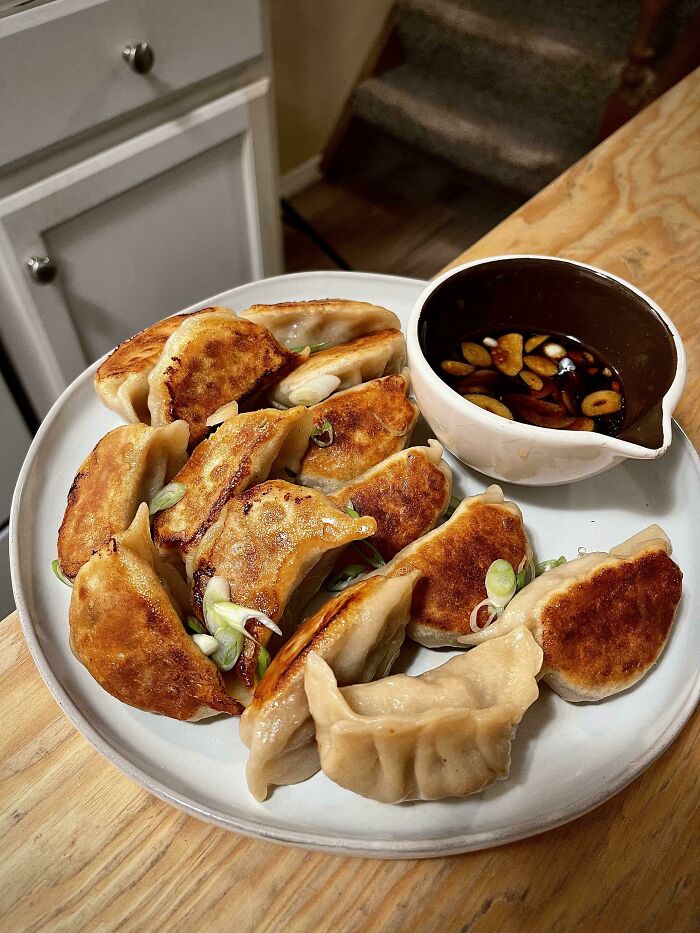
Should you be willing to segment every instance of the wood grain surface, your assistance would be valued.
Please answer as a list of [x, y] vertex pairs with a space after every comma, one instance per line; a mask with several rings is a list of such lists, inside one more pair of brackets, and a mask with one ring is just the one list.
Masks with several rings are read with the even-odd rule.
[[[534, 838], [487, 851], [427, 861], [361, 860], [308, 852], [245, 839], [198, 822], [148, 795], [106, 762], [76, 732], [49, 695], [29, 657], [15, 613], [0, 625], [1, 799], [0, 929], [4, 931], [155, 930], [370, 931], [445, 930], [474, 931], [683, 931], [700, 928], [698, 776], [700, 772], [700, 717], [697, 713], [671, 748], [639, 779], [600, 808], [570, 824]], [[691, 374], [678, 414], [696, 444], [699, 432], [697, 303], [700, 293], [700, 73], [694, 73], [470, 249], [459, 261], [497, 253], [540, 252], [591, 261], [627, 278], [649, 292], [673, 318], [687, 343]]]

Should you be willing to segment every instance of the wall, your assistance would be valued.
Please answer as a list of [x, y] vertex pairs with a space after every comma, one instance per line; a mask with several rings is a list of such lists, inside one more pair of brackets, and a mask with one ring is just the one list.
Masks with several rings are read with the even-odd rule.
[[373, 46], [394, 0], [270, 0], [270, 11], [281, 172], [285, 173], [322, 152], [366, 58]]

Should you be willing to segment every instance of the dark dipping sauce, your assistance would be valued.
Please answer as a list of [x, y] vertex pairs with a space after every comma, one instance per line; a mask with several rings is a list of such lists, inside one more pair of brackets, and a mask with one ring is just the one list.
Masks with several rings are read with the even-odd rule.
[[506, 332], [490, 330], [468, 334], [440, 360], [432, 364], [447, 384], [473, 404], [507, 419], [554, 429], [592, 431], [616, 437], [622, 429], [625, 411], [624, 391], [619, 374], [599, 353], [571, 336], [553, 333], [542, 334], [511, 330]]

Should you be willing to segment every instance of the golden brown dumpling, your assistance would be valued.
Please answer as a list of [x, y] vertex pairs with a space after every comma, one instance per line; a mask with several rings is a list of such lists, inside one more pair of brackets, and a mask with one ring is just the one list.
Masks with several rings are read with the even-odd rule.
[[267, 305], [254, 305], [240, 313], [241, 317], [266, 327], [282, 345], [290, 349], [308, 347], [328, 348], [350, 341], [358, 337], [388, 329], [400, 329], [399, 319], [394, 313], [382, 307], [364, 302], [339, 299], [324, 299], [295, 302], [291, 301]]
[[391, 668], [400, 650], [409, 614], [411, 595], [419, 574], [415, 573], [394, 579], [377, 577], [360, 582], [346, 591], [305, 622], [280, 651], [256, 689], [254, 698], [241, 720], [240, 736], [250, 750], [246, 773], [250, 792], [259, 800], [266, 798], [269, 786], [295, 783], [307, 779], [319, 769], [318, 751], [314, 739], [314, 730], [304, 689], [304, 668], [311, 653], [319, 654], [330, 664], [340, 684], [363, 683], [385, 675]]
[[401, 372], [406, 365], [406, 347], [404, 337], [398, 329], [387, 329], [343, 344], [314, 353], [294, 371], [277, 383], [269, 396], [273, 404], [287, 407], [299, 404], [309, 405], [318, 403], [333, 393], [382, 376]]
[[140, 503], [149, 501], [178, 471], [185, 462], [189, 428], [182, 420], [155, 429], [139, 423], [118, 427], [103, 437], [81, 465], [69, 491], [67, 505], [58, 536], [58, 555], [61, 569], [66, 578], [73, 579], [82, 565], [116, 533], [124, 531], [131, 524]]
[[[192, 580], [194, 602], [200, 618], [204, 618], [204, 596], [208, 582], [213, 576], [222, 577], [229, 583], [231, 601], [241, 606], [263, 612], [288, 634], [294, 629], [300, 610], [314, 594], [332, 567], [337, 549], [374, 533], [377, 523], [371, 518], [352, 518], [321, 492], [296, 486], [280, 479], [263, 483], [230, 500], [217, 521], [188, 560], [188, 572]], [[254, 688], [259, 645], [247, 638], [236, 669], [247, 688]], [[272, 633], [259, 622], [249, 621], [246, 626], [258, 642], [275, 650], [277, 645], [270, 641]]]
[[166, 341], [181, 323], [193, 315], [187, 314], [178, 314], [156, 323], [133, 336], [119, 345], [98, 368], [94, 377], [95, 390], [105, 406], [131, 422], [152, 423], [148, 403], [149, 386], [148, 377], [153, 367], [158, 361]]
[[442, 458], [443, 448], [436, 440], [428, 440], [428, 447], [412, 447], [396, 453], [332, 493], [329, 497], [343, 509], [351, 507], [361, 515], [373, 517], [377, 523], [377, 530], [369, 540], [385, 560], [389, 560], [405, 547], [431, 530], [445, 513], [450, 501], [452, 478], [451, 470]]
[[182, 418], [190, 427], [190, 447], [196, 446], [207, 434], [207, 418], [227, 403], [245, 400], [257, 394], [297, 365], [305, 357], [282, 348], [265, 328], [237, 317], [228, 309], [212, 308], [187, 320], [168, 338], [160, 357], [150, 374], [148, 404], [153, 424], [164, 424]]
[[409, 387], [408, 370], [403, 373], [376, 379], [335, 395], [311, 408], [316, 432], [323, 432], [329, 425], [333, 435], [321, 433], [312, 441], [301, 463], [298, 482], [329, 492], [354, 479], [407, 445], [418, 416], [418, 407], [406, 397]]
[[544, 651], [543, 678], [560, 696], [571, 702], [596, 701], [626, 689], [639, 681], [657, 661], [667, 642], [681, 595], [682, 572], [670, 557], [671, 542], [659, 526], [653, 525], [609, 551], [591, 553], [548, 570], [529, 584], [508, 603], [499, 619], [478, 633], [469, 633], [458, 641], [473, 646], [498, 637], [521, 625], [527, 625]]
[[[531, 561], [532, 555], [519, 508], [513, 503], [505, 500], [501, 488], [493, 484], [482, 494], [465, 499], [447, 522], [401, 551], [379, 572], [392, 576], [419, 568], [424, 575], [415, 591], [407, 634], [415, 641], [428, 647], [459, 646], [460, 636], [470, 631], [470, 613], [486, 598], [485, 577], [492, 562], [498, 559], [506, 560], [517, 570], [523, 561]], [[486, 620], [488, 611], [485, 607], [479, 611], [478, 621]]]
[[187, 589], [173, 570], [160, 560], [150, 538], [147, 507], [144, 503], [128, 530], [116, 535], [82, 567], [75, 580], [69, 614], [71, 647], [76, 657], [104, 689], [121, 701], [137, 708], [182, 720], [194, 720], [224, 712], [233, 715], [240, 715], [243, 707], [228, 695], [220, 672], [211, 660], [205, 656], [186, 632], [176, 605], [184, 597], [177, 587]]
[[275, 478], [296, 475], [300, 460], [307, 448], [313, 420], [307, 408], [300, 406], [286, 411], [266, 409], [237, 415], [224, 421], [212, 435], [200, 443], [174, 479], [186, 487], [185, 495], [173, 506], [159, 513], [154, 519], [154, 538], [161, 551], [176, 560], [188, 553], [217, 519], [222, 509], [231, 498], [260, 483], [269, 477]]

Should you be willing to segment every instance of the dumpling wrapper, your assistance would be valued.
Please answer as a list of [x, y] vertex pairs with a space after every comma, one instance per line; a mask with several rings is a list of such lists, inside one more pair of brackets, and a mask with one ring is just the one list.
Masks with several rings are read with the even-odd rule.
[[[389, 576], [406, 573], [417, 567], [425, 574], [416, 589], [407, 635], [413, 640], [428, 647], [460, 646], [460, 636], [470, 631], [470, 613], [486, 597], [485, 576], [492, 562], [498, 559], [508, 560], [516, 571], [524, 559], [532, 561], [532, 554], [519, 509], [514, 503], [505, 500], [501, 488], [493, 484], [484, 493], [464, 499], [448, 521], [407, 547], [377, 572]], [[482, 625], [488, 616], [486, 607], [479, 610], [478, 618]]]
[[547, 571], [530, 583], [510, 601], [497, 621], [480, 632], [467, 634], [459, 641], [468, 645], [485, 643], [525, 624], [544, 650], [543, 678], [555, 692], [570, 702], [596, 701], [629, 688], [641, 679], [657, 661], [667, 642], [681, 595], [682, 573], [670, 556], [672, 544], [659, 525], [652, 525], [608, 552], [590, 553]]
[[329, 492], [360, 475], [407, 445], [419, 414], [418, 407], [406, 397], [410, 386], [407, 370], [401, 374], [379, 378], [334, 395], [311, 408], [315, 429], [322, 430], [326, 419], [333, 427], [333, 443], [322, 448], [311, 442], [300, 466], [299, 482]]
[[320, 346], [327, 348], [353, 340], [358, 337], [388, 329], [400, 329], [400, 321], [394, 313], [382, 307], [364, 302], [340, 299], [324, 299], [296, 302], [286, 302], [269, 305], [254, 305], [240, 313], [241, 317], [266, 327], [282, 345], [290, 349]]
[[187, 554], [213, 524], [229, 500], [270, 477], [277, 478], [298, 474], [300, 460], [307, 448], [312, 426], [311, 414], [305, 407], [284, 410], [266, 409], [239, 414], [224, 421], [212, 435], [200, 443], [173, 480], [185, 484], [186, 490], [181, 500], [171, 507], [157, 514], [154, 521], [154, 538], [160, 550], [179, 564], [179, 557]]
[[330, 498], [342, 509], [351, 507], [361, 515], [373, 517], [377, 523], [377, 530], [369, 540], [385, 560], [389, 560], [404, 548], [433, 529], [448, 508], [451, 494], [452, 474], [449, 465], [442, 459], [443, 447], [438, 441], [430, 439], [427, 447], [413, 447], [398, 452], [330, 494]]
[[[151, 416], [148, 407], [149, 381], [148, 376], [160, 357], [166, 341], [183, 322], [193, 316], [192, 314], [180, 314], [169, 317], [146, 328], [120, 344], [97, 369], [94, 378], [94, 387], [104, 405], [130, 422], [151, 424]], [[194, 312], [194, 316], [203, 312]]]
[[289, 407], [298, 404], [307, 404], [299, 395], [301, 388], [313, 384], [318, 377], [334, 376], [341, 381], [331, 391], [341, 391], [382, 376], [401, 372], [406, 365], [406, 347], [404, 337], [398, 329], [387, 329], [337, 346], [314, 353], [291, 373], [280, 380], [269, 394], [273, 404]]
[[265, 328], [236, 317], [232, 311], [222, 308], [211, 308], [184, 321], [165, 343], [159, 360], [150, 372], [148, 404], [153, 424], [164, 424], [181, 418], [190, 425], [190, 448], [195, 446], [207, 435], [206, 419], [227, 403], [246, 400], [262, 391], [305, 359], [305, 355], [292, 353], [281, 346]]
[[321, 767], [304, 686], [304, 670], [307, 658], [313, 654], [325, 658], [342, 684], [365, 682], [385, 675], [391, 668], [402, 645], [409, 614], [411, 595], [419, 574], [415, 573], [391, 580], [375, 577], [361, 582], [350, 588], [305, 622], [275, 657], [256, 690], [254, 698], [241, 719], [240, 737], [250, 750], [246, 773], [249, 789], [257, 800], [264, 800], [270, 786], [297, 783], [310, 777]]
[[214, 663], [202, 653], [187, 633], [175, 604], [185, 604], [188, 596], [186, 585], [168, 565], [160, 559], [150, 537], [147, 505], [143, 503], [129, 529], [115, 536], [82, 567], [75, 580], [69, 612], [71, 648], [75, 656], [106, 691], [130, 706], [181, 720], [194, 720], [222, 713], [239, 715], [243, 707], [228, 695], [220, 672]]
[[[199, 618], [203, 619], [203, 599], [208, 581], [214, 575], [223, 577], [229, 582], [232, 602], [250, 609], [260, 610], [280, 626], [286, 636], [296, 627], [300, 610], [316, 592], [334, 564], [337, 549], [374, 533], [377, 523], [371, 518], [353, 518], [339, 508], [322, 492], [297, 486], [281, 480], [271, 480], [254, 487], [228, 502], [220, 517], [188, 559], [188, 574], [192, 580], [193, 599]], [[250, 689], [254, 689], [259, 649], [255, 642], [247, 638], [236, 669], [242, 682]], [[280, 638], [258, 622], [247, 622], [247, 630], [274, 654]]]
[[393, 675], [373, 683], [339, 688], [334, 673], [319, 654], [312, 654], [306, 662], [305, 687], [315, 726], [322, 770], [332, 781], [357, 794], [386, 803], [463, 796], [476, 792], [509, 774], [512, 736], [527, 709], [538, 698], [537, 676], [543, 653], [526, 627], [520, 627], [507, 636], [492, 641], [419, 676]]
[[188, 427], [182, 420], [169, 425], [153, 428], [143, 424], [123, 425], [111, 431], [101, 439], [81, 465], [70, 488], [66, 509], [58, 535], [58, 554], [61, 570], [68, 579], [74, 579], [80, 568], [94, 552], [105, 546], [113, 534], [124, 531], [133, 520], [140, 503], [147, 502], [179, 471], [187, 458]]

